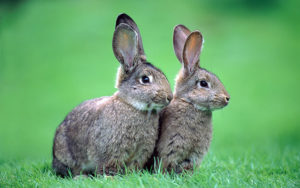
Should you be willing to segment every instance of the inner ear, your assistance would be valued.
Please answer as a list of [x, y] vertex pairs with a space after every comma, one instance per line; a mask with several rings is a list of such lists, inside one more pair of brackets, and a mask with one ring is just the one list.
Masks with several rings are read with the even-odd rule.
[[182, 57], [183, 47], [184, 49], [185, 42], [189, 34], [191, 33], [190, 30], [183, 25], [178, 25], [174, 28], [173, 37], [173, 45], [176, 56], [178, 60], [182, 63], [183, 63]]
[[138, 62], [138, 36], [136, 32], [128, 25], [123, 23], [118, 25], [114, 33], [113, 40], [113, 49], [115, 56], [118, 60], [123, 66], [126, 72], [131, 70], [135, 67]]
[[188, 74], [192, 74], [195, 70], [196, 66], [198, 66], [199, 58], [202, 46], [203, 40], [202, 34], [198, 31], [194, 31], [188, 36], [184, 46], [183, 53], [182, 55], [183, 59], [184, 67]]
[[143, 46], [142, 41], [141, 35], [138, 27], [134, 20], [129, 16], [127, 14], [123, 13], [121, 14], [117, 17], [116, 23], [116, 27], [121, 24], [123, 23], [128, 25], [132, 27], [133, 30], [137, 33], [138, 37], [138, 45], [139, 55], [146, 60], [146, 56], [145, 55]]

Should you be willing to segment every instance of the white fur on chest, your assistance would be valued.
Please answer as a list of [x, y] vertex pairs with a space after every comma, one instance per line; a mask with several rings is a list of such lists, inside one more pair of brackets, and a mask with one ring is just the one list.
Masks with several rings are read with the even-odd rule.
[[150, 112], [154, 110], [159, 111], [163, 108], [163, 105], [154, 103], [151, 103], [149, 104], [135, 100], [130, 100], [129, 102], [132, 106], [138, 110], [143, 111], [150, 111]]
[[195, 104], [193, 104], [195, 108], [199, 110], [204, 111], [208, 110], [208, 108]]

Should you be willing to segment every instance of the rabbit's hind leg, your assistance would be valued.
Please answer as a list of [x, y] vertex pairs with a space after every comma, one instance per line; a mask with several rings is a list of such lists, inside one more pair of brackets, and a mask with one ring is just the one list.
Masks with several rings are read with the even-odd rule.
[[59, 161], [55, 156], [53, 159], [52, 166], [56, 174], [61, 176], [64, 177], [69, 175], [70, 168], [68, 168], [68, 166]]
[[96, 169], [96, 173], [101, 175], [105, 175], [112, 176], [116, 175], [121, 172], [121, 174], [123, 170], [122, 170], [119, 168], [113, 165], [112, 166], [108, 166], [98, 165], [100, 166]]

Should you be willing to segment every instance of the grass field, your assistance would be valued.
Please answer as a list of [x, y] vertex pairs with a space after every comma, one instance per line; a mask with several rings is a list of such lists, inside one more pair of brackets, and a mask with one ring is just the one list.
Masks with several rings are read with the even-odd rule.
[[[260, 1], [233, 0], [223, 1], [166, 1], [157, 3], [138, 1], [27, 1], [9, 5], [0, 0], [0, 187], [136, 187], [300, 187], [300, 128], [299, 107], [300, 86], [299, 23], [300, 15], [297, 1], [268, 0]], [[205, 40], [204, 49], [201, 56], [201, 65], [219, 76], [223, 82], [231, 96], [229, 106], [213, 114], [214, 133], [211, 147], [200, 168], [193, 174], [173, 175], [157, 173], [151, 175], [148, 171], [130, 173], [113, 177], [102, 176], [91, 178], [74, 180], [70, 178], [64, 179], [55, 176], [51, 168], [51, 150], [55, 129], [69, 111], [84, 100], [113, 94], [116, 90], [114, 84], [118, 63], [112, 52], [112, 36], [117, 15], [123, 12], [130, 14], [139, 26], [148, 60], [165, 72], [172, 86], [180, 65], [175, 56], [172, 45], [172, 29], [177, 24], [184, 24], [193, 30], [198, 29], [203, 33]]]

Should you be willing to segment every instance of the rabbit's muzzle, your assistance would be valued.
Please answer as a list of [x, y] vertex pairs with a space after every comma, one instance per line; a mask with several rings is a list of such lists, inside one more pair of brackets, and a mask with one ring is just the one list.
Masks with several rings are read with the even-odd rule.
[[230, 98], [231, 97], [227, 94], [222, 94], [219, 96], [219, 100], [220, 102], [223, 106], [227, 106], [229, 102]]
[[153, 102], [157, 104], [162, 104], [160, 105], [166, 106], [170, 103], [173, 98], [173, 97], [172, 93], [169, 93], [165, 91], [161, 90], [157, 91], [156, 91], [155, 95], [152, 99]]
[[215, 109], [220, 109], [228, 105], [230, 98], [231, 97], [227, 94], [221, 94], [219, 95], [215, 95], [215, 96], [211, 102], [210, 107], [212, 109], [217, 110]]

